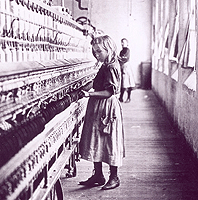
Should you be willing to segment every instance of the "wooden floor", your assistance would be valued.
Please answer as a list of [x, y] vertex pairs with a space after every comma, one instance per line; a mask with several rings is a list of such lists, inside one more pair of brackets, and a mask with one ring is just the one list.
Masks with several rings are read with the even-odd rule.
[[[111, 199], [134, 200], [198, 200], [198, 177], [197, 173], [198, 169], [190, 152], [185, 143], [181, 138], [179, 134], [175, 131], [164, 110], [151, 90], [143, 90], [137, 89], [132, 92], [132, 101], [129, 103], [122, 103], [123, 111], [125, 135], [125, 139], [126, 157], [123, 161], [123, 165], [119, 170], [119, 175], [121, 182], [121, 186], [113, 190], [103, 191], [100, 187], [88, 188], [78, 185], [78, 181], [85, 180], [91, 176], [93, 167], [92, 163], [82, 160], [77, 165], [77, 177], [65, 179], [63, 171], [61, 179], [65, 200], [75, 200], [79, 199], [84, 200], [89, 200], [102, 199], [107, 200]], [[104, 173], [107, 180], [109, 178], [108, 166], [104, 163]]]

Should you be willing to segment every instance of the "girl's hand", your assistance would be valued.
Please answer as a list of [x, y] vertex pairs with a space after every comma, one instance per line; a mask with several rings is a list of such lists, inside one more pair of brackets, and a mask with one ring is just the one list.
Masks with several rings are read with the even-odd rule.
[[89, 95], [90, 97], [89, 92], [82, 90], [80, 92], [80, 96], [83, 97], [89, 97]]

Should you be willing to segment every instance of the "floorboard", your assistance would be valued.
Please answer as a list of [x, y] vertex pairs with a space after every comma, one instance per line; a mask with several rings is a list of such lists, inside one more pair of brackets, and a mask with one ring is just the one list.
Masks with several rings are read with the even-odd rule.
[[[133, 91], [132, 92], [132, 101], [129, 103], [122, 103], [123, 111], [123, 117], [125, 133], [125, 140], [126, 156], [123, 161], [123, 165], [119, 170], [119, 175], [121, 182], [121, 186], [113, 190], [103, 191], [100, 187], [88, 188], [78, 185], [78, 181], [85, 180], [91, 176], [93, 167], [92, 163], [82, 160], [77, 163], [77, 176], [72, 178], [65, 178], [63, 170], [61, 177], [61, 181], [64, 193], [64, 200], [74, 200], [78, 199], [85, 200], [95, 200], [101, 199], [108, 200], [112, 199], [121, 200], [191, 200], [198, 200], [198, 183], [197, 166], [189, 149], [186, 144], [170, 122], [165, 111], [152, 91], [153, 90], [144, 90], [138, 89]], [[109, 175], [108, 167], [105, 163], [104, 166], [104, 173], [107, 180]]]

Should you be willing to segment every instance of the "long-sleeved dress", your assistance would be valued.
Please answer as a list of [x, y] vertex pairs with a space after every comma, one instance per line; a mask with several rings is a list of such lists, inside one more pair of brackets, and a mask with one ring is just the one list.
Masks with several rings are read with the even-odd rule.
[[113, 95], [108, 98], [94, 97], [90, 97], [87, 107], [83, 129], [79, 146], [80, 150], [81, 158], [94, 162], [104, 162], [110, 165], [115, 166], [122, 166], [122, 159], [125, 155], [124, 144], [124, 135], [123, 126], [122, 111], [120, 103], [117, 96], [119, 95], [120, 88], [121, 82], [121, 78], [120, 67], [118, 61], [116, 61], [108, 65], [103, 64], [99, 70], [95, 78], [93, 83], [93, 87], [95, 91], [101, 91], [109, 88], [113, 88]]
[[130, 49], [128, 47], [124, 47], [120, 52], [120, 58], [119, 60], [121, 68], [122, 76], [122, 82], [121, 86], [122, 88], [126, 88], [135, 87], [135, 82], [133, 73], [130, 62], [129, 63], [130, 57]]

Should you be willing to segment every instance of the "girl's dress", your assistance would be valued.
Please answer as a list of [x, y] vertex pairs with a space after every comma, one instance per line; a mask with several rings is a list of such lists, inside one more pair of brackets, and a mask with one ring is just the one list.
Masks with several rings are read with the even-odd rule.
[[96, 76], [93, 83], [93, 88], [97, 91], [101, 91], [109, 88], [113, 88], [113, 95], [108, 98], [94, 97], [90, 97], [88, 103], [80, 143], [79, 145], [80, 149], [81, 158], [94, 162], [104, 162], [110, 165], [115, 166], [122, 166], [122, 159], [125, 155], [124, 144], [124, 137], [122, 113], [121, 106], [117, 96], [119, 95], [121, 80], [120, 67], [118, 61], [116, 61], [108, 65], [103, 63]]

